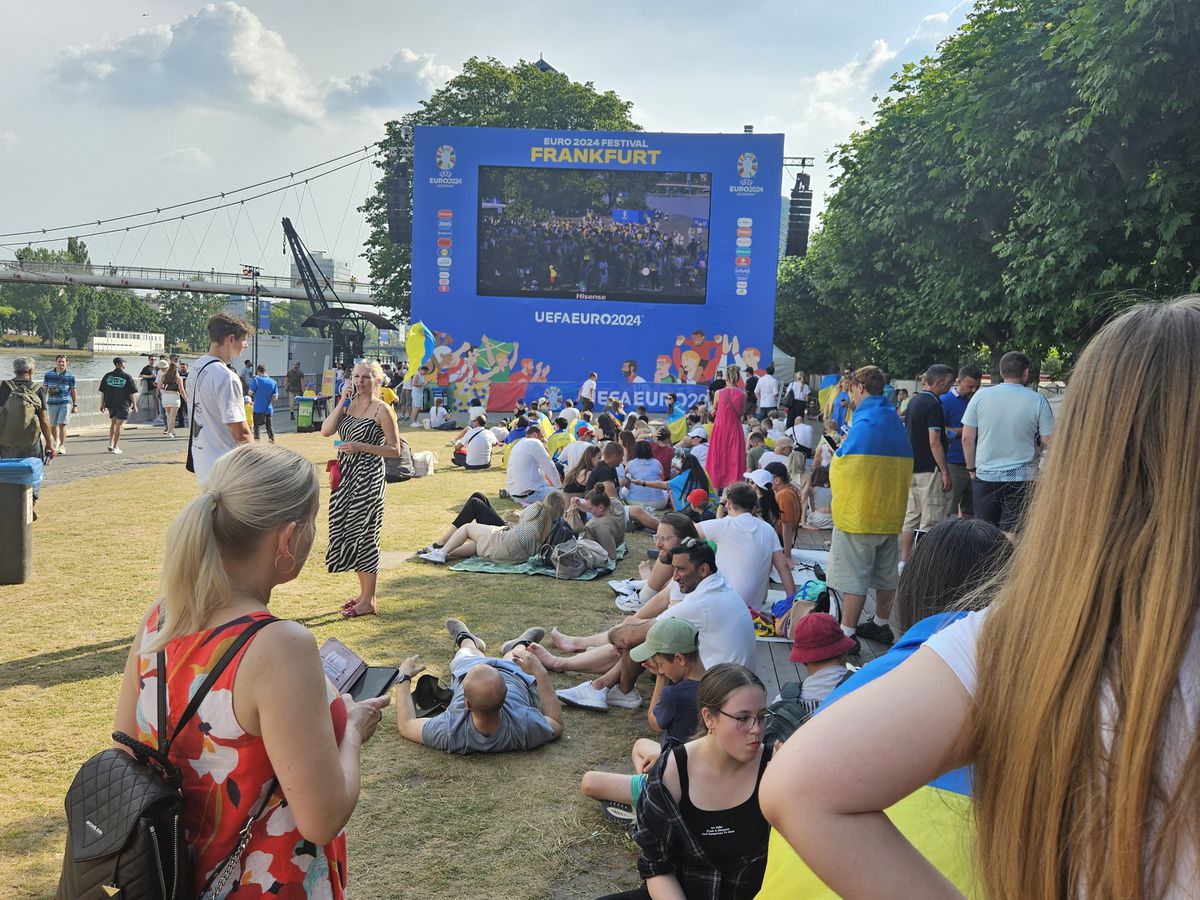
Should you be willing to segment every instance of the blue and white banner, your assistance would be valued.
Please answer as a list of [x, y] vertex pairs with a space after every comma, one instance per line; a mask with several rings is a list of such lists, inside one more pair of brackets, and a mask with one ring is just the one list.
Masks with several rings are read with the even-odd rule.
[[598, 373], [598, 401], [617, 393], [628, 405], [661, 409], [672, 391], [682, 404], [705, 395], [705, 385], [729, 364], [761, 372], [771, 359], [781, 204], [783, 135], [749, 134], [709, 135], [418, 127], [414, 136], [414, 221], [412, 251], [412, 319], [425, 322], [436, 336], [431, 366], [456, 407], [475, 398], [498, 412], [549, 394], [553, 402], [573, 398], [590, 371]]

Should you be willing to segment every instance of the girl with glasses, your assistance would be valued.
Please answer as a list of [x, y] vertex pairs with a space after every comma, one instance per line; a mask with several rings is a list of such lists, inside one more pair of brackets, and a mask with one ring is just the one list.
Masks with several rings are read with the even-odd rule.
[[700, 681], [699, 696], [701, 727], [697, 738], [663, 753], [650, 770], [638, 800], [635, 839], [640, 849], [638, 869], [645, 882], [639, 889], [611, 895], [603, 900], [646, 900], [651, 897], [753, 898], [760, 888], [765, 867], [768, 826], [758, 807], [759, 784], [771, 753], [763, 744], [767, 700], [763, 684], [748, 668], [732, 663], [722, 663], [709, 670]]

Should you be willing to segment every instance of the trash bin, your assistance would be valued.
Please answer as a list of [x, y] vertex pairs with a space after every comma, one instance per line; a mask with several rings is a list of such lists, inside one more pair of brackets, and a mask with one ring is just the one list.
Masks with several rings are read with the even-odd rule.
[[0, 545], [6, 549], [0, 556], [0, 584], [17, 584], [26, 582], [30, 578], [32, 557], [33, 486], [40, 483], [43, 475], [43, 462], [38, 458], [0, 459]]
[[315, 401], [313, 397], [300, 396], [296, 398], [297, 410], [297, 432], [306, 433], [313, 431], [313, 417]]

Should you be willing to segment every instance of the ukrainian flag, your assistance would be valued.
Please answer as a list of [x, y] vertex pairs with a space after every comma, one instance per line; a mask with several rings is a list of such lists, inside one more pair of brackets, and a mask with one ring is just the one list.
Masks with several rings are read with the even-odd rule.
[[[885, 811], [894, 825], [927, 860], [968, 897], [979, 896], [975, 888], [972, 861], [971, 773], [969, 769], [959, 769], [948, 773], [916, 791]], [[772, 830], [769, 840], [767, 867], [757, 900], [823, 900], [837, 896], [799, 857], [781, 835]], [[817, 714], [852, 691], [889, 672], [909, 657], [931, 636], [965, 613], [950, 612], [933, 615], [910, 628], [888, 653], [870, 662], [841, 685], [823, 702]]]
[[913, 462], [911, 446], [904, 426], [891, 405], [881, 396], [867, 396], [856, 407], [852, 426], [834, 456], [830, 470], [830, 483], [833, 493], [832, 509], [835, 528], [848, 533], [881, 534], [897, 534], [902, 530], [912, 476]]
[[827, 408], [830, 400], [837, 393], [840, 380], [839, 374], [834, 373], [824, 375], [821, 381], [818, 394], [819, 404], [823, 414]]

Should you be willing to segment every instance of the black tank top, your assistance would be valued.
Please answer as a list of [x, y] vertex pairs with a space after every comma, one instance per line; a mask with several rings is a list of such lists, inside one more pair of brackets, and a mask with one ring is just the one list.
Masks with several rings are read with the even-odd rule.
[[690, 798], [686, 746], [680, 743], [673, 750], [680, 780], [680, 811], [684, 821], [714, 865], [723, 871], [745, 858], [761, 852], [766, 847], [769, 836], [769, 826], [762, 814], [757, 799], [762, 776], [770, 757], [769, 752], [764, 748], [753, 792], [747, 800], [734, 807], [721, 810], [706, 810], [695, 807]]

